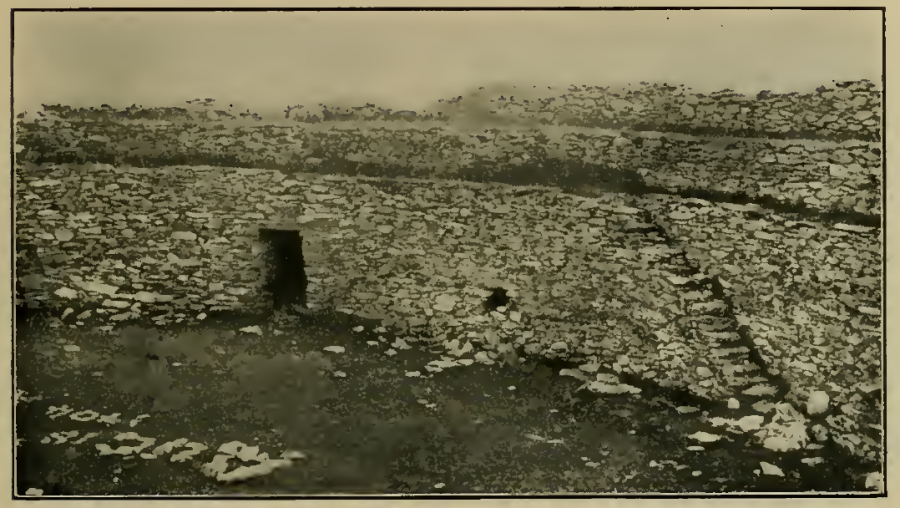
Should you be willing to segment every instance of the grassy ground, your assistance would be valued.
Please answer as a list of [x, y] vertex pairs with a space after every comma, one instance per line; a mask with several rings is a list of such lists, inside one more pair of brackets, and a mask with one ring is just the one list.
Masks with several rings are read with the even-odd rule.
[[[686, 394], [645, 387], [641, 394], [599, 396], [576, 390], [580, 381], [559, 374], [564, 362], [509, 361], [491, 366], [479, 364], [449, 366], [446, 349], [423, 342], [404, 344], [382, 331], [378, 322], [331, 311], [249, 318], [228, 314], [208, 317], [202, 330], [175, 329], [155, 330], [148, 324], [105, 333], [49, 329], [43, 315], [33, 312], [17, 325], [17, 387], [28, 395], [18, 402], [18, 490], [42, 489], [44, 494], [112, 495], [116, 494], [311, 493], [668, 492], [864, 490], [864, 477], [854, 477], [836, 449], [825, 465], [800, 464], [800, 455], [778, 454], [747, 443], [741, 435], [706, 445], [703, 451], [688, 450], [685, 436], [697, 422], [703, 404]], [[305, 455], [269, 473], [225, 482], [201, 473], [222, 445], [238, 441], [276, 458], [287, 449]], [[114, 436], [129, 432], [156, 439], [141, 452], [175, 440], [177, 449], [153, 458], [142, 458], [137, 451], [118, 448], [119, 454], [102, 455], [102, 444], [138, 446], [136, 438], [114, 442]], [[760, 460], [780, 466], [786, 476], [758, 474]], [[85, 421], [87, 409], [119, 417]], [[236, 467], [265, 463], [231, 458], [228, 474]], [[190, 442], [206, 448], [184, 460]], [[258, 325], [258, 333], [240, 331]], [[78, 352], [61, 347], [75, 344]]]

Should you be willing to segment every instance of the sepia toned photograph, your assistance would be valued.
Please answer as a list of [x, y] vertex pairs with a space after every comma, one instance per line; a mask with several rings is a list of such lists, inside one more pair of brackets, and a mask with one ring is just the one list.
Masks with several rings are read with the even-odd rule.
[[15, 498], [140, 497], [561, 497], [885, 495], [884, 219], [885, 197], [885, 9], [535, 8], [107, 9], [13, 9], [11, 177], [13, 489]]

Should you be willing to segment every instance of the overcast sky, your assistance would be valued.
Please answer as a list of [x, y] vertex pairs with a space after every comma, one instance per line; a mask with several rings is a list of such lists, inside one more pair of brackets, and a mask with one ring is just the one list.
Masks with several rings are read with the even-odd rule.
[[765, 88], [777, 92], [809, 92], [819, 85], [844, 80], [868, 79], [881, 84], [881, 13], [877, 11], [668, 11], [629, 12], [323, 12], [273, 13], [176, 13], [20, 12], [15, 15], [15, 99], [17, 112], [34, 110], [39, 103], [85, 106], [175, 106], [195, 98], [209, 98], [266, 115], [299, 103], [314, 111], [317, 103], [346, 107], [371, 102], [390, 109], [432, 110], [438, 99], [464, 95], [481, 86], [553, 87], [559, 92], [569, 84], [623, 87], [640, 82], [683, 84], [703, 93], [729, 88], [752, 95]]

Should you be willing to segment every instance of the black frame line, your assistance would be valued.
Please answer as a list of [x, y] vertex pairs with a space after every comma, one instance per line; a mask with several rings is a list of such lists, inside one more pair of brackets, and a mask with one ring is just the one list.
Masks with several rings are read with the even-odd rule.
[[[158, 8], [144, 7], [10, 8], [10, 202], [11, 288], [15, 285], [15, 261], [16, 257], [15, 236], [15, 188], [13, 184], [15, 171], [15, 102], [14, 98], [15, 16], [17, 12], [295, 12], [487, 12], [495, 11], [590, 12], [671, 11], [706, 10], [789, 10], [812, 11], [882, 11], [882, 203], [881, 224], [882, 246], [882, 418], [883, 425], [882, 442], [884, 490], [880, 493], [855, 492], [851, 493], [825, 493], [803, 492], [779, 493], [753, 493], [641, 494], [619, 493], [527, 495], [515, 494], [462, 494], [454, 495], [440, 494], [328, 495], [269, 495], [247, 496], [226, 495], [209, 497], [191, 496], [71, 496], [62, 497], [46, 496], [39, 497], [21, 496], [16, 494], [16, 459], [15, 430], [12, 437], [12, 500], [66, 499], [81, 500], [143, 499], [178, 500], [207, 500], [284, 499], [288, 500], [395, 499], [488, 499], [495, 498], [530, 499], [564, 499], [645, 498], [649, 499], [710, 498], [825, 498], [879, 498], [888, 496], [887, 470], [888, 462], [886, 393], [887, 389], [887, 329], [886, 325], [887, 291], [886, 277], [887, 273], [887, 143], [888, 122], [886, 113], [888, 100], [886, 71], [887, 67], [886, 7], [862, 6], [831, 7], [809, 6], [780, 6], [762, 7], [756, 6], [688, 7], [514, 7], [455, 6], [451, 7], [306, 7], [299, 8], [267, 7], [174, 7]], [[11, 358], [12, 386], [16, 386], [14, 339]], [[15, 429], [15, 400], [12, 396], [11, 428]], [[15, 338], [15, 313], [11, 313], [11, 336]], [[15, 290], [10, 293], [10, 302], [14, 308]]]

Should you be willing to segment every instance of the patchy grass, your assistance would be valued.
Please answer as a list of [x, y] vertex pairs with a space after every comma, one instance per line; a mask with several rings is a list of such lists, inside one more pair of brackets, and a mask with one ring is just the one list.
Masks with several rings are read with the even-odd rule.
[[[200, 330], [132, 326], [111, 334], [83, 332], [64, 336], [43, 326], [40, 314], [21, 324], [17, 336], [19, 389], [29, 394], [18, 401], [18, 492], [41, 488], [44, 494], [170, 494], [255, 493], [594, 492], [780, 491], [862, 489], [865, 478], [844, 473], [838, 455], [821, 465], [800, 463], [800, 456], [768, 451], [735, 436], [697, 451], [685, 439], [698, 417], [683, 408], [698, 404], [685, 393], [645, 390], [639, 395], [598, 396], [577, 390], [577, 379], [561, 376], [562, 362], [453, 365], [444, 348], [424, 341], [407, 344], [388, 334], [378, 322], [340, 313], [322, 312], [259, 318], [211, 317]], [[104, 449], [141, 445], [137, 439], [114, 440], [126, 432], [155, 440], [139, 452], [100, 455]], [[236, 441], [253, 450], [254, 459], [219, 450]], [[297, 452], [292, 460], [266, 469], [262, 453], [274, 460], [287, 450]], [[761, 461], [778, 466], [785, 476], [754, 474]], [[156, 457], [140, 456], [164, 443], [175, 443]], [[228, 462], [228, 470], [209, 472]], [[91, 415], [87, 409], [103, 416], [86, 421]], [[95, 431], [99, 435], [78, 443]]]

